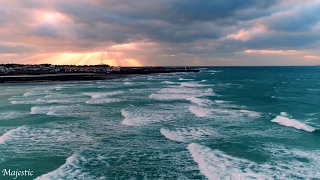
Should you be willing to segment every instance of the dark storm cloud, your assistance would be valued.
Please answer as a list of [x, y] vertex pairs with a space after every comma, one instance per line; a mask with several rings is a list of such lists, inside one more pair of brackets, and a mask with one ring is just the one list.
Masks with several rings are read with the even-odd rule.
[[320, 22], [320, 3], [316, 3], [316, 4], [303, 5], [297, 8], [296, 11], [284, 13], [279, 15], [276, 15], [267, 20], [266, 19], [266, 23], [270, 29], [280, 31], [296, 32], [299, 31], [308, 31], [314, 26], [318, 23]]
[[312, 44], [320, 40], [320, 34], [315, 34], [310, 33], [306, 34], [265, 34], [264, 36], [254, 37], [256, 38], [250, 40], [244, 44], [246, 48], [253, 49], [271, 49], [269, 48], [276, 49], [303, 49], [308, 45]]
[[[176, 24], [183, 23], [191, 23], [197, 21], [212, 21], [221, 22], [222, 19], [238, 19], [234, 16], [237, 11], [253, 8], [262, 9], [268, 8], [271, 6], [277, 4], [278, 0], [249, 0], [245, 1], [241, 0], [208, 1], [202, 0], [191, 0], [187, 1], [179, 0], [168, 1], [162, 0], [153, 0], [144, 2], [130, 1], [114, 1], [99, 1], [100, 5], [104, 6], [113, 13], [120, 13], [126, 15], [135, 19], [157, 19]], [[250, 16], [253, 18], [255, 16]], [[112, 9], [107, 8], [111, 7]]]
[[[152, 41], [177, 42], [189, 42], [204, 38], [217, 39], [225, 35], [226, 29], [228, 25], [237, 24], [238, 18], [236, 14], [243, 10], [244, 16], [239, 17], [243, 19], [253, 19], [264, 15], [260, 12], [255, 16], [253, 12], [251, 15], [245, 14], [245, 9], [265, 9], [277, 3], [275, 0], [264, 1], [258, 0], [242, 1], [238, 0], [216, 1], [186, 1], [178, 0], [167, 2], [169, 1], [148, 1], [144, 2], [130, 1], [101, 1], [97, 4], [86, 2], [82, 2], [74, 3], [70, 1], [58, 2], [55, 5], [56, 9], [61, 12], [67, 14], [73, 18], [76, 24], [83, 24], [87, 30], [83, 30], [84, 35], [78, 33], [79, 37], [88, 37], [90, 29], [98, 28], [100, 33], [110, 33], [108, 37], [102, 35], [102, 40], [112, 40], [115, 42], [125, 42], [124, 36], [129, 41], [136, 39], [148, 39]], [[103, 24], [109, 25], [104, 29], [98, 25]], [[92, 38], [97, 38], [101, 39], [101, 36], [97, 36], [91, 35]], [[203, 23], [212, 23], [211, 27]], [[121, 36], [118, 35], [120, 32]]]

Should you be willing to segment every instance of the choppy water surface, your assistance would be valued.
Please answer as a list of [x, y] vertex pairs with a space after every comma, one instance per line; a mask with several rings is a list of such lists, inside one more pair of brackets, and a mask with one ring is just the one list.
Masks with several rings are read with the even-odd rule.
[[[32, 179], [183, 179], [320, 179], [320, 142], [319, 123], [320, 95], [319, 67], [203, 67], [200, 73], [182, 73], [127, 76], [127, 78], [102, 81], [79, 82], [8, 84], [0, 84], [0, 169], [25, 170], [30, 169], [34, 171]], [[22, 180], [31, 177], [17, 177]], [[0, 176], [0, 179], [13, 178]]]

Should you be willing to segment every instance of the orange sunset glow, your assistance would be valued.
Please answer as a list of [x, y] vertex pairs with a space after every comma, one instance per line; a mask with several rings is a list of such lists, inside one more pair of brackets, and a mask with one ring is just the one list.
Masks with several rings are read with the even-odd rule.
[[103, 64], [107, 64], [111, 66], [144, 66], [138, 60], [132, 59], [120, 59], [122, 60], [114, 59], [102, 58], [103, 54], [106, 54], [104, 53], [98, 52], [94, 52], [92, 53], [72, 53], [50, 54], [42, 54], [31, 57], [26, 58], [19, 61], [19, 63], [28, 64], [37, 64], [50, 63], [58, 65], [70, 64], [71, 65], [90, 65]]

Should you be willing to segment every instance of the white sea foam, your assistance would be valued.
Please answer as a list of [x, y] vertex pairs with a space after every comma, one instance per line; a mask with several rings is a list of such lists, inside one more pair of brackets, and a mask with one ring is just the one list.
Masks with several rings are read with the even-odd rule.
[[214, 72], [212, 73], [217, 72], [222, 72], [222, 70], [210, 70], [205, 72]]
[[16, 128], [9, 131], [5, 133], [1, 136], [0, 137], [0, 144], [5, 144], [5, 142], [11, 138], [14, 134], [15, 133], [19, 131], [23, 128], [25, 127], [23, 126]]
[[195, 116], [200, 117], [206, 117], [210, 116], [211, 112], [211, 110], [205, 108], [200, 106], [190, 106], [189, 109], [189, 111], [195, 115]]
[[48, 99], [38, 99], [34, 101], [19, 101], [13, 100], [15, 101], [10, 101], [11, 104], [32, 104], [34, 105], [39, 104], [43, 104], [58, 103], [72, 103], [77, 102], [80, 100], [76, 101], [74, 100], [76, 99], [69, 100], [71, 99], [50, 99], [52, 100]]
[[218, 150], [213, 150], [208, 147], [200, 145], [195, 143], [188, 144], [188, 149], [193, 159], [198, 165], [200, 172], [210, 180], [223, 179], [270, 179], [267, 173], [263, 173], [269, 169], [264, 170], [257, 164], [247, 160], [230, 156]]
[[105, 98], [101, 99], [91, 99], [86, 101], [85, 103], [88, 104], [104, 104], [108, 103], [121, 102], [122, 100], [118, 98]]
[[27, 91], [29, 92], [26, 92], [22, 95], [25, 96], [30, 96], [35, 95], [35, 93], [31, 91]]
[[59, 105], [55, 106], [35, 106], [31, 108], [30, 113], [31, 114], [44, 114], [50, 116], [80, 116], [78, 115], [84, 116], [86, 113], [86, 109], [83, 107], [77, 105], [67, 106], [62, 105]]
[[211, 101], [207, 99], [203, 99], [193, 96], [190, 97], [186, 99], [192, 102], [199, 105], [200, 106], [211, 103]]
[[218, 104], [222, 103], [225, 103], [227, 101], [219, 100], [215, 100], [215, 103], [220, 103]]
[[198, 92], [200, 93], [201, 91], [191, 89], [187, 88], [164, 88], [162, 89], [156, 93], [151, 93], [153, 94], [149, 95], [149, 98], [159, 100], [184, 100], [188, 98], [194, 94], [195, 94]]
[[[95, 140], [90, 136], [86, 134], [91, 130], [88, 128], [83, 129], [77, 127], [71, 122], [65, 122], [64, 124], [50, 123], [43, 125], [45, 126], [29, 127], [24, 126], [10, 134], [9, 138], [7, 138], [6, 143], [11, 144], [9, 145], [16, 148], [11, 150], [21, 155], [31, 154], [34, 152], [36, 152], [44, 155], [48, 153], [52, 154], [57, 153], [65, 154], [66, 153], [65, 149], [61, 149], [61, 147], [65, 147], [69, 149], [75, 149], [88, 144], [90, 144]], [[54, 147], [54, 149], [51, 148]]]
[[162, 135], [169, 139], [173, 141], [182, 142], [187, 142], [189, 141], [201, 139], [214, 136], [214, 137], [218, 137], [219, 136], [217, 132], [213, 131], [212, 129], [204, 128], [197, 128], [193, 127], [191, 128], [178, 128], [174, 130], [169, 130], [165, 128], [161, 128], [160, 131]]
[[123, 91], [114, 91], [112, 92], [90, 92], [84, 93], [84, 95], [89, 96], [94, 99], [102, 98], [104, 97], [116, 95], [124, 93]]
[[131, 123], [129, 117], [130, 119], [130, 116], [128, 112], [126, 110], [122, 109], [121, 112], [122, 116], [125, 118], [122, 122], [122, 124], [127, 125], [133, 125], [135, 124]]
[[206, 82], [208, 80], [202, 80], [202, 82]]
[[278, 116], [274, 119], [270, 121], [280, 124], [281, 125], [282, 125], [290, 127], [293, 127], [297, 129], [302, 130], [309, 132], [312, 132], [316, 130], [314, 127], [308, 125], [298, 121], [294, 119], [290, 119], [286, 117], [282, 116]]
[[203, 87], [208, 85], [200, 84], [199, 84], [195, 82], [182, 82], [181, 85], [181, 87], [193, 87], [191, 88], [196, 87]]
[[19, 118], [27, 114], [25, 114], [25, 113], [17, 111], [9, 111], [1, 113], [0, 114], [0, 120], [4, 120], [15, 119]]
[[208, 95], [215, 95], [213, 93], [213, 89], [211, 88], [209, 88], [203, 92], [207, 93], [205, 94]]
[[316, 149], [317, 150], [310, 150], [303, 148], [294, 148], [289, 146], [279, 145], [281, 144], [268, 143], [263, 147], [264, 153], [270, 154], [270, 160], [274, 166], [274, 172], [276, 179], [319, 179], [320, 175], [320, 168], [319, 164], [320, 160], [320, 150]]
[[65, 87], [61, 86], [57, 86], [53, 88], [51, 88], [57, 90], [58, 91], [63, 89]]
[[167, 105], [163, 107], [143, 107], [137, 108], [133, 106], [130, 107], [126, 109], [121, 109], [121, 113], [124, 118], [122, 122], [123, 125], [132, 126], [142, 126], [148, 124], [156, 123], [158, 122], [167, 121], [175, 119], [183, 114], [185, 112], [179, 111], [175, 111], [172, 106]]
[[285, 112], [281, 112], [280, 115], [285, 117], [289, 117], [287, 113]]
[[214, 95], [213, 90], [210, 88], [206, 90], [197, 89], [193, 88], [185, 87], [178, 87], [172, 86], [174, 87], [170, 87], [164, 88], [159, 91], [156, 92], [158, 93], [151, 93], [153, 94], [149, 95], [149, 98], [159, 100], [186, 100], [191, 97], [194, 96], [200, 97], [203, 96], [210, 95]]
[[212, 111], [218, 114], [225, 115], [235, 115], [240, 117], [241, 116], [246, 116], [252, 118], [257, 118], [261, 116], [261, 113], [254, 111], [243, 109], [239, 109], [242, 108], [247, 108], [244, 106], [237, 106], [239, 105], [229, 104], [233, 101], [218, 100], [214, 100], [214, 104], [218, 107], [216, 108], [212, 108]]
[[38, 89], [34, 88], [33, 90], [28, 91], [23, 94], [24, 97], [34, 96], [47, 94], [50, 92], [47, 90]]
[[79, 111], [77, 107], [78, 106], [64, 106], [61, 105], [57, 106], [50, 106], [48, 112], [47, 111], [46, 115], [53, 116], [75, 116], [83, 114], [82, 112], [78, 112], [77, 114], [77, 111]]
[[203, 103], [201, 99], [193, 96], [190, 97], [186, 99], [188, 100], [199, 105], [203, 105]]
[[42, 104], [46, 103], [46, 101], [39, 99], [38, 99], [34, 101], [17, 101], [13, 100], [15, 101], [10, 101], [11, 104]]
[[188, 98], [189, 97], [191, 96], [187, 94], [165, 94], [163, 93], [159, 94], [155, 93], [151, 93], [153, 94], [149, 95], [149, 98], [159, 100], [183, 100]]
[[156, 119], [153, 117], [151, 117], [155, 115], [145, 113], [142, 111], [134, 111], [136, 110], [130, 111], [122, 109], [121, 112], [121, 113], [124, 118], [124, 120], [122, 122], [123, 125], [132, 126], [138, 126], [143, 125], [149, 123], [151, 123], [155, 121], [158, 121], [158, 119]]
[[45, 98], [50, 99], [57, 99], [66, 98], [70, 98], [70, 96], [72, 97], [76, 97], [81, 95], [77, 95], [73, 94], [72, 95], [70, 94], [66, 94], [56, 93], [52, 93], [47, 95], [46, 94]]
[[68, 99], [56, 99], [52, 100], [48, 100], [47, 103], [72, 103], [79, 102], [79, 100], [77, 101], [74, 100], [76, 99], [70, 99], [72, 100]]
[[176, 82], [168, 81], [163, 81], [160, 83], [167, 84], [178, 84]]
[[77, 85], [71, 84], [66, 84], [64, 85], [60, 85], [50, 88], [58, 91], [69, 88], [73, 88]]
[[33, 106], [35, 107], [31, 107], [30, 114], [46, 114], [48, 111], [50, 107], [44, 106], [40, 107], [42, 106]]
[[239, 112], [243, 114], [253, 118], [257, 118], [260, 117], [260, 113], [254, 111], [244, 110], [239, 110]]
[[125, 82], [122, 84], [127, 85], [131, 85], [133, 83], [131, 82]]
[[195, 80], [193, 79], [188, 79], [180, 78], [178, 80], [182, 81]]
[[85, 169], [82, 165], [83, 162], [87, 160], [82, 156], [78, 154], [74, 154], [66, 159], [66, 163], [62, 165], [57, 169], [53, 171], [46, 174], [44, 174], [36, 178], [36, 180], [51, 179], [93, 179], [94, 177], [92, 175], [85, 171]]

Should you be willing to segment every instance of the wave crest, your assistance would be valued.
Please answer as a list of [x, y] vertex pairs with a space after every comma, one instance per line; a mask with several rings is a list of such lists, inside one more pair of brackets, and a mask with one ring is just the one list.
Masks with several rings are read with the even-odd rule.
[[309, 132], [313, 132], [317, 129], [313, 127], [298, 121], [294, 119], [290, 119], [286, 117], [278, 115], [275, 119], [271, 120], [271, 121], [279, 124], [285, 126], [289, 127], [293, 127], [297, 129], [302, 130]]

